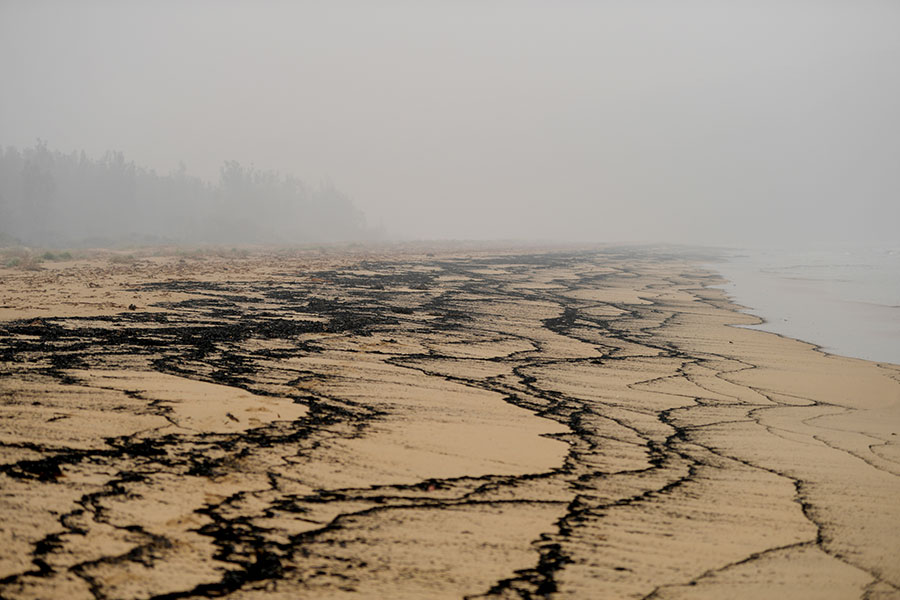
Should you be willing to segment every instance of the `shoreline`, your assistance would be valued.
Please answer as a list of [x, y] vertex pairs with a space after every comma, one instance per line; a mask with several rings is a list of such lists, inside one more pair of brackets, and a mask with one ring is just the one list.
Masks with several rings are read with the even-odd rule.
[[[843, 354], [838, 351], [819, 344], [811, 340], [794, 337], [778, 331], [773, 327], [764, 327], [775, 323], [757, 314], [754, 308], [740, 303], [736, 297], [725, 290], [722, 285], [713, 284], [706, 287], [713, 290], [723, 291], [726, 299], [734, 308], [735, 313], [755, 318], [757, 323], [729, 325], [737, 328], [764, 333], [789, 341], [799, 342], [808, 346], [814, 351], [828, 357], [874, 364], [880, 367], [900, 369], [900, 362], [894, 362], [883, 360], [878, 360], [847, 354]], [[726, 282], [729, 281], [713, 268], [707, 268], [709, 272], [714, 273]]]
[[[739, 310], [695, 257], [617, 247], [589, 251], [431, 252], [287, 257], [272, 256], [143, 259], [128, 265], [93, 263], [62, 272], [30, 274], [2, 270], [5, 312], [22, 318], [1, 323], [0, 481], [9, 492], [0, 498], [8, 522], [0, 531], [0, 593], [13, 599], [48, 596], [93, 597], [91, 585], [114, 597], [190, 596], [342, 597], [351, 589], [362, 595], [458, 597], [521, 594], [705, 597], [772, 592], [832, 597], [900, 593], [900, 571], [885, 558], [900, 554], [900, 510], [887, 500], [900, 492], [900, 368], [831, 355], [805, 342], [742, 327], [758, 319]], [[14, 299], [45, 307], [30, 316]]]
[[762, 322], [748, 327], [806, 341], [831, 354], [896, 365], [900, 364], [900, 304], [900, 284], [895, 271], [900, 267], [900, 256], [887, 247], [820, 250], [805, 253], [793, 252], [785, 256], [759, 251], [743, 251], [737, 256], [727, 257], [710, 267], [725, 279], [720, 287], [746, 312], [759, 317]]

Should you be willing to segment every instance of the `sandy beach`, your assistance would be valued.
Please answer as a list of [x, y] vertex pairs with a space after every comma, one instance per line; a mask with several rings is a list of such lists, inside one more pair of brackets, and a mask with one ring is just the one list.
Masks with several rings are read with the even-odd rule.
[[723, 282], [690, 257], [659, 249], [607, 248], [583, 250], [412, 247], [339, 251], [149, 252], [124, 259], [98, 254], [43, 264], [39, 271], [0, 266], [0, 597], [13, 599], [340, 598], [900, 598], [900, 367], [829, 355], [804, 342], [735, 326], [757, 323], [713, 286]]

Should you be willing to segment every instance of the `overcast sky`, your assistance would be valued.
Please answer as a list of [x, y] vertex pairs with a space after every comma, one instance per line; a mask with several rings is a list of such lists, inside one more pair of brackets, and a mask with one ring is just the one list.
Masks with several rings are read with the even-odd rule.
[[0, 144], [23, 147], [44, 138], [51, 148], [99, 155], [109, 149], [121, 150], [133, 161], [167, 173], [183, 161], [190, 172], [214, 180], [224, 159], [293, 173], [311, 182], [329, 179], [367, 213], [370, 223], [411, 238], [531, 238], [604, 241], [665, 241], [728, 244], [828, 240], [897, 242], [900, 219], [900, 3], [895, 0], [601, 1], [502, 1], [142, 2], [0, 1]]

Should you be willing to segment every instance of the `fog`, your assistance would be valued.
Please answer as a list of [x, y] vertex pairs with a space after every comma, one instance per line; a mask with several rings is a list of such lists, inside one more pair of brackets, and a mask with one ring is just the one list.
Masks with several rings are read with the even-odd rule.
[[[365, 214], [368, 226], [400, 239], [526, 239], [605, 242], [650, 241], [702, 244], [798, 244], [832, 242], [896, 242], [900, 209], [900, 4], [893, 0], [677, 2], [410, 1], [406, 2], [4, 2], [0, 3], [0, 145], [31, 149], [39, 138], [63, 154], [83, 151], [94, 161], [112, 150], [161, 177], [181, 169], [215, 186], [226, 160], [299, 178], [311, 189], [335, 188]], [[26, 218], [10, 235], [40, 229]]]

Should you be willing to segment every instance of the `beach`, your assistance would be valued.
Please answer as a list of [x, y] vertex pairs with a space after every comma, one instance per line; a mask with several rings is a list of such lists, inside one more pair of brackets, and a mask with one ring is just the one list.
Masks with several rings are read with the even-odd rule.
[[411, 245], [399, 247], [290, 250], [100, 253], [44, 264], [37, 271], [0, 266], [0, 596], [7, 598], [823, 598], [900, 599], [900, 366], [826, 354], [807, 342], [745, 327], [760, 323], [727, 298], [723, 279], [696, 257], [670, 249], [648, 247], [522, 248]]

